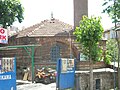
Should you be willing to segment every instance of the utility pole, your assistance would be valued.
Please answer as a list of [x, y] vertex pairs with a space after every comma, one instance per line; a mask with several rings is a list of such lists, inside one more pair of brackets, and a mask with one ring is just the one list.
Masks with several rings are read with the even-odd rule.
[[115, 20], [114, 18], [115, 22], [115, 26], [116, 38], [117, 43], [118, 47], [118, 90], [120, 90], [120, 44], [118, 35], [117, 30], [118, 32], [117, 28], [116, 15], [116, 0], [114, 0], [114, 12]]
[[70, 59], [72, 59], [72, 47], [71, 43], [72, 43], [70, 31], [69, 32], [69, 37], [70, 49]]
[[[64, 28], [63, 31], [67, 32], [69, 37], [68, 36], [69, 46], [70, 46], [70, 53], [69, 54], [70, 54], [70, 59], [72, 59], [72, 40], [71, 40], [71, 34], [70, 31], [67, 31], [67, 29], [66, 30]], [[68, 29], [68, 30], [70, 30]]]

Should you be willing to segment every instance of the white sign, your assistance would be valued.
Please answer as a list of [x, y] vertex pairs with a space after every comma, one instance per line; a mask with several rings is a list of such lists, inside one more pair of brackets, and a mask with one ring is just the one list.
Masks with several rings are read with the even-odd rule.
[[74, 59], [62, 58], [62, 70], [61, 68], [62, 73], [70, 72], [74, 72], [71, 70], [73, 70], [74, 64]]
[[62, 59], [62, 73], [67, 72], [67, 59]]
[[5, 80], [13, 78], [10, 76], [12, 75], [2, 75], [1, 77], [0, 75], [0, 80]]
[[9, 43], [8, 42], [8, 36], [7, 29], [1, 28], [0, 26], [0, 43], [5, 44]]

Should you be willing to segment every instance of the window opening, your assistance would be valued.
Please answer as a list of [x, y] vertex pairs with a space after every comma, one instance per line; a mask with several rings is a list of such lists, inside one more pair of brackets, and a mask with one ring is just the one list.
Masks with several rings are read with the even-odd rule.
[[96, 79], [96, 90], [100, 90], [100, 79]]
[[56, 62], [59, 57], [60, 59], [60, 46], [58, 45], [54, 45], [51, 49], [50, 53], [51, 57], [51, 60], [54, 62]]

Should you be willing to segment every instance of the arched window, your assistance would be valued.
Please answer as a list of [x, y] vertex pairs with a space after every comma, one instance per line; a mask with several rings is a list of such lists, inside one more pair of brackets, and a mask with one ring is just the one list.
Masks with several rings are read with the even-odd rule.
[[56, 62], [59, 57], [60, 59], [60, 46], [58, 45], [54, 45], [51, 49], [50, 53], [51, 59], [53, 62]]

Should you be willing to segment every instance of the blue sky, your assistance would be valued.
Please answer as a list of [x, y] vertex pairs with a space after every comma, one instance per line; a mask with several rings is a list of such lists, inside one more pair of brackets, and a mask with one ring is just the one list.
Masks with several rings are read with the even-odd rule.
[[[26, 27], [33, 25], [37, 23], [39, 23], [43, 20], [50, 19], [51, 15], [51, 12], [53, 12], [53, 14], [54, 18], [59, 19], [59, 20], [69, 24], [73, 25], [73, 0], [20, 0], [23, 5], [23, 6], [25, 9], [24, 16], [24, 20], [21, 24], [16, 22], [15, 21], [14, 26], [23, 27], [23, 26]], [[102, 18], [102, 20], [101, 21], [104, 28], [104, 29], [108, 29], [112, 27], [111, 19], [109, 18], [107, 14], [105, 14], [101, 13], [103, 9], [102, 4], [104, 0], [88, 0], [88, 16], [101, 16]]]

